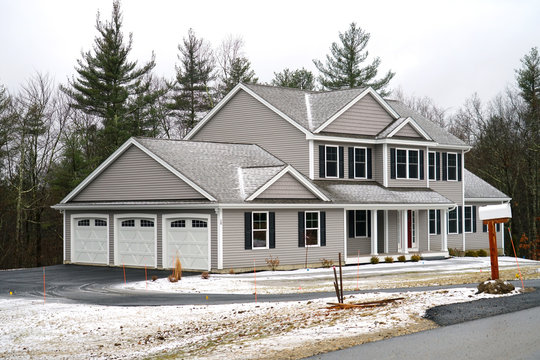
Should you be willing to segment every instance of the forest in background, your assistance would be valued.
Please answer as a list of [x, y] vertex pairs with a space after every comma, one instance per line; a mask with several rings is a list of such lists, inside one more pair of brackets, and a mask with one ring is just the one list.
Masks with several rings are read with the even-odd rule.
[[[132, 136], [142, 136], [180, 139], [239, 82], [257, 83], [258, 79], [243, 48], [243, 39], [227, 36], [218, 47], [213, 47], [191, 29], [178, 45], [178, 62], [172, 80], [154, 76], [154, 54], [144, 63], [129, 59], [133, 35], [123, 36], [120, 3], [115, 0], [110, 18], [103, 21], [98, 14], [96, 25], [97, 34], [90, 50], [83, 52], [75, 65], [73, 77], [66, 84], [57, 84], [50, 76], [38, 73], [25, 81], [18, 93], [11, 94], [0, 83], [0, 268], [34, 267], [61, 263], [63, 242], [61, 214], [49, 207], [58, 202], [126, 140]], [[540, 146], [540, 59], [536, 47], [523, 56], [519, 68], [515, 70], [516, 83], [501, 91], [499, 95], [483, 104], [477, 95], [472, 95], [456, 112], [450, 113], [436, 104], [431, 98], [408, 96], [400, 89], [390, 91], [389, 86], [394, 74], [391, 70], [377, 79], [381, 58], [375, 57], [368, 64], [366, 47], [371, 36], [353, 22], [330, 47], [330, 51], [324, 60], [313, 60], [319, 74], [303, 69], [285, 69], [275, 72], [271, 85], [313, 90], [326, 90], [370, 86], [385, 96], [400, 100], [416, 111], [447, 129], [473, 148], [465, 155], [467, 168], [511, 197], [513, 216], [510, 226], [520, 256], [537, 259], [540, 255], [539, 172]], [[506, 254], [511, 253], [511, 245], [507, 242]]]

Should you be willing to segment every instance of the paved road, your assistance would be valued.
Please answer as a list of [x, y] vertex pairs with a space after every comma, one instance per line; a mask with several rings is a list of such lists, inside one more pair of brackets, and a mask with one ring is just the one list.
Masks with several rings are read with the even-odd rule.
[[540, 356], [539, 326], [540, 322], [540, 307], [533, 308], [512, 313], [495, 316], [408, 335], [366, 344], [330, 353], [307, 358], [313, 360], [393, 359], [408, 360], [435, 359], [439, 360], [470, 359], [478, 360], [483, 359], [497, 360], [516, 359], [539, 360]]

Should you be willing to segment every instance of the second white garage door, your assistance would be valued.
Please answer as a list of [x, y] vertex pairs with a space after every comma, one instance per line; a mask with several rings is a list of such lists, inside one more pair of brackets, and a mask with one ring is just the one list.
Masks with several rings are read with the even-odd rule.
[[116, 223], [117, 228], [116, 232], [117, 238], [115, 242], [115, 253], [116, 265], [145, 266], [156, 267], [156, 224], [154, 218], [133, 218], [119, 218]]
[[173, 268], [175, 256], [179, 257], [183, 268], [193, 270], [209, 270], [209, 232], [208, 221], [205, 219], [179, 218], [171, 218], [166, 220], [165, 225], [164, 263], [164, 267], [169, 268]]

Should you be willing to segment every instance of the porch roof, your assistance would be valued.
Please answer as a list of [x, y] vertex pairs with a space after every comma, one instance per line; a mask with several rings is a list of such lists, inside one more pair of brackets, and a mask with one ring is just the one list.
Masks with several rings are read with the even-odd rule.
[[438, 193], [430, 189], [424, 188], [386, 188], [375, 182], [365, 182], [361, 183], [355, 182], [333, 181], [314, 181], [318, 186], [324, 190], [333, 202], [347, 204], [369, 204], [424, 205], [454, 205], [455, 203]]

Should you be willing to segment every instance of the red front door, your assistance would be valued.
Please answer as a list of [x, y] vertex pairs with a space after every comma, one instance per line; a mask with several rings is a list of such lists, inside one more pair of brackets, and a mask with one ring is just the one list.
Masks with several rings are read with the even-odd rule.
[[407, 215], [407, 230], [408, 244], [408, 248], [412, 248], [412, 211], [410, 210], [408, 210]]

